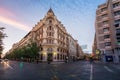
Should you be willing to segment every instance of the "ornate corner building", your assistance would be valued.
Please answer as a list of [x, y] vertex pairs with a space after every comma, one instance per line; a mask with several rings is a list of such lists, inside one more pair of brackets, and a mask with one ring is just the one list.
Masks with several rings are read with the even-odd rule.
[[96, 45], [97, 47], [97, 49], [101, 50], [101, 52], [102, 60], [106, 62], [120, 62], [120, 0], [107, 0], [107, 2], [98, 6], [98, 8], [96, 12], [96, 18], [95, 27], [96, 33], [95, 38], [96, 36], [96, 42], [93, 43], [97, 43], [94, 46]]
[[31, 39], [32, 41], [37, 43], [38, 47], [42, 46], [42, 51], [39, 52], [39, 56], [40, 60], [45, 61], [47, 61], [48, 57], [51, 57], [52, 59], [52, 61], [64, 61], [66, 57], [68, 57], [72, 59], [74, 58], [78, 58], [78, 57], [80, 58], [83, 54], [83, 52], [76, 39], [75, 41], [72, 36], [69, 34], [67, 32], [65, 28], [61, 22], [57, 20], [57, 19], [54, 13], [51, 8], [49, 10], [43, 19], [38, 22], [37, 25], [35, 25], [31, 31], [22, 39], [17, 43], [13, 45], [12, 49], [10, 49], [8, 53], [12, 51], [16, 48], [25, 46], [30, 43]]

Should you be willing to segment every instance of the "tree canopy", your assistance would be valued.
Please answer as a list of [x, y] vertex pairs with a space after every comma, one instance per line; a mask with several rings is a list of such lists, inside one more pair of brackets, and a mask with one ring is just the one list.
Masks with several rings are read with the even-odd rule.
[[35, 42], [34, 42], [30, 44], [28, 44], [28, 45], [21, 48], [18, 48], [14, 50], [10, 53], [5, 56], [5, 57], [9, 59], [14, 59], [12, 58], [16, 59], [27, 58], [37, 58], [39, 55], [39, 48]]
[[7, 37], [5, 33], [4, 32], [5, 27], [4, 29], [4, 27], [0, 27], [0, 57], [1, 59], [1, 55], [3, 50], [3, 40], [6, 36]]

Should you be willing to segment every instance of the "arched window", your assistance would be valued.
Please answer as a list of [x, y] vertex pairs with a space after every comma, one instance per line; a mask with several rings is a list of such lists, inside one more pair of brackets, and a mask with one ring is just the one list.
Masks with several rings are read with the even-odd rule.
[[50, 44], [54, 44], [54, 40], [52, 39], [47, 39], [47, 43]]
[[49, 23], [52, 23], [52, 20], [49, 20]]
[[48, 30], [52, 30], [53, 31], [54, 30], [52, 26], [50, 26], [46, 29]]
[[48, 48], [47, 51], [53, 51], [53, 49], [52, 48]]
[[47, 36], [49, 37], [53, 37], [54, 35], [54, 30], [52, 26], [49, 26], [47, 29]]

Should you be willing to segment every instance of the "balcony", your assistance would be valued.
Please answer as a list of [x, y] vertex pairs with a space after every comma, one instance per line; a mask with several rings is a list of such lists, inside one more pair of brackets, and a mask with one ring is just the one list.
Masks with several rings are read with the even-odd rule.
[[105, 42], [111, 42], [111, 39], [109, 38], [104, 39]]
[[106, 21], [110, 19], [108, 17], [104, 17], [103, 16], [102, 21]]
[[105, 34], [109, 34], [111, 32], [109, 31], [105, 31], [104, 34], [105, 36]]
[[120, 10], [120, 6], [116, 6], [118, 7], [114, 7], [113, 10], [116, 11]]
[[113, 3], [119, 2], [119, 0], [112, 0]]
[[105, 46], [105, 49], [112, 49], [112, 47], [110, 46]]
[[116, 15], [118, 16], [114, 16], [115, 20], [116, 20], [120, 19], [120, 15]]
[[109, 12], [106, 10], [104, 11], [102, 11], [101, 14], [107, 14]]
[[109, 27], [109, 24], [104, 24], [102, 25], [104, 28]]

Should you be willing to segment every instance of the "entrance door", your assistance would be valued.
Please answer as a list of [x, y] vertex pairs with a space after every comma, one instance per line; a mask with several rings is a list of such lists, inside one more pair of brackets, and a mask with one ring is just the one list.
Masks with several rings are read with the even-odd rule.
[[52, 53], [48, 53], [47, 60], [48, 61], [53, 61], [53, 54]]
[[40, 54], [40, 60], [43, 60], [43, 54]]

